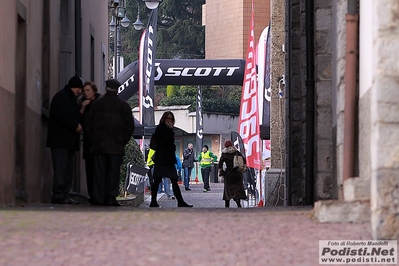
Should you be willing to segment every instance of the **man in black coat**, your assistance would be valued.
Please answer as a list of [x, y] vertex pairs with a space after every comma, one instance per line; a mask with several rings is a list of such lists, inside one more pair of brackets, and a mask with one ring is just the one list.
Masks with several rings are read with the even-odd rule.
[[89, 202], [93, 205], [120, 206], [116, 199], [119, 193], [120, 169], [125, 151], [125, 147], [131, 138], [134, 130], [134, 124], [133, 115], [130, 106], [124, 101], [117, 96], [118, 88], [122, 85], [115, 79], [106, 80], [106, 94], [94, 102], [89, 113], [86, 123], [86, 133], [91, 141], [91, 146], [90, 151], [93, 156], [94, 163], [93, 184], [93, 195]]
[[47, 137], [47, 147], [51, 148], [52, 163], [54, 171], [52, 193], [52, 203], [59, 204], [75, 204], [79, 203], [69, 197], [69, 193], [71, 189], [73, 178], [73, 158], [76, 151], [79, 150], [79, 138], [82, 127], [79, 121], [80, 116], [77, 101], [77, 96], [81, 93], [83, 86], [83, 81], [79, 76], [74, 76], [69, 81], [67, 85], [53, 97], [50, 108], [50, 113]]
[[194, 162], [197, 162], [197, 160], [194, 155], [193, 146], [192, 142], [191, 144], [190, 142], [185, 150], [184, 148], [183, 155], [183, 162], [182, 166], [184, 170], [184, 182], [185, 190], [191, 190], [189, 187], [190, 178], [191, 176], [192, 170], [194, 167]]

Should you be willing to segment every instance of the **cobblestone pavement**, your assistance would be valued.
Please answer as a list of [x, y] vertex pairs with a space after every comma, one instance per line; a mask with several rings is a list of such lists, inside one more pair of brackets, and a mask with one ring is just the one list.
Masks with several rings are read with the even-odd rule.
[[321, 224], [312, 216], [312, 207], [275, 207], [235, 208], [235, 203], [231, 202], [232, 208], [226, 209], [222, 200], [222, 184], [211, 184], [212, 191], [203, 193], [201, 184], [194, 184], [191, 191], [182, 191], [185, 201], [194, 204], [194, 208], [176, 208], [177, 200], [169, 200], [164, 196], [160, 195], [159, 203], [163, 208], [148, 208], [148, 193], [146, 193], [147, 200], [138, 207], [107, 207], [48, 205], [31, 205], [24, 207], [4, 208], [0, 209], [0, 266], [36, 265], [51, 266], [64, 265], [134, 265], [174, 265], [178, 266], [205, 265], [217, 266], [248, 265], [262, 266], [267, 265], [318, 265], [318, 240], [371, 240], [369, 223], [359, 224]]

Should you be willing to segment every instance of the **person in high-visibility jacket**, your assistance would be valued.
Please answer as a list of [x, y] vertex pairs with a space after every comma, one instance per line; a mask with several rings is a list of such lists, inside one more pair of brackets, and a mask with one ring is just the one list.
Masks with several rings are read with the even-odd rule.
[[155, 152], [156, 151], [150, 148], [148, 153], [147, 162], [147, 166], [151, 168], [152, 168], [154, 164], [153, 157], [153, 156]]
[[201, 154], [199, 155], [198, 160], [201, 169], [201, 173], [204, 185], [204, 190], [202, 191], [206, 192], [210, 190], [209, 179], [213, 163], [217, 161], [217, 156], [210, 151], [209, 152], [209, 148], [207, 145], [203, 145]]
[[153, 158], [155, 151], [154, 149], [149, 148], [147, 156], [147, 160], [146, 163], [149, 168], [150, 168], [148, 172], [147, 173], [149, 180], [149, 187], [150, 189], [153, 184], [153, 171], [154, 163]]

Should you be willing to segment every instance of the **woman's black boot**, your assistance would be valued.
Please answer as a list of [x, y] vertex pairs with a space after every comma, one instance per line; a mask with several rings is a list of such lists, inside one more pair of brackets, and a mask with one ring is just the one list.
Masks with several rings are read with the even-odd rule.
[[[159, 206], [157, 202], [157, 194], [158, 186], [153, 185], [151, 188], [151, 202], [149, 206], [152, 207], [156, 207], [158, 208]], [[159, 183], [158, 184], [159, 186]]]
[[178, 207], [193, 207], [193, 205], [187, 204], [183, 199], [180, 188], [179, 187], [177, 181], [173, 181], [175, 182], [172, 182], [172, 186], [173, 192], [178, 202]]
[[234, 199], [234, 200], [236, 203], [238, 208], [241, 208], [242, 207], [240, 201], [240, 199]]

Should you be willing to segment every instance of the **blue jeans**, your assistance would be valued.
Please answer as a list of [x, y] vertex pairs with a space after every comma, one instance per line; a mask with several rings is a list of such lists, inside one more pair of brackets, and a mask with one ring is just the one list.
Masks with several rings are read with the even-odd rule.
[[192, 171], [193, 167], [184, 167], [184, 184], [185, 188], [189, 188], [189, 184]]
[[162, 182], [159, 184], [158, 193], [161, 193], [162, 191], [162, 186], [163, 184], [164, 192], [165, 194], [169, 197], [173, 196], [173, 191], [171, 191], [170, 186], [171, 182], [169, 178], [163, 178], [163, 182]]
[[201, 168], [202, 180], [203, 178], [204, 185], [204, 189], [208, 189], [210, 188], [209, 181], [211, 171], [211, 167], [207, 167], [205, 168]]

